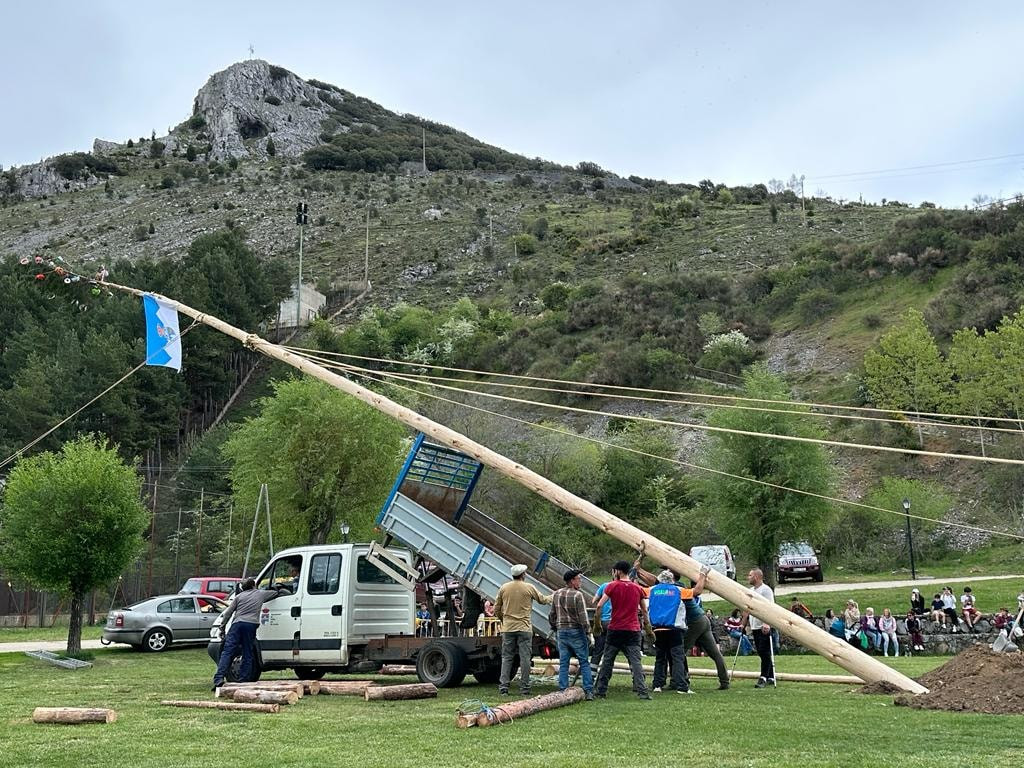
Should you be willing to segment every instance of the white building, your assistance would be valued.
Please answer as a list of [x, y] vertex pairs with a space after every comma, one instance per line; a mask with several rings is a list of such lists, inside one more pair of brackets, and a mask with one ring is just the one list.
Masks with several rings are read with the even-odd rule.
[[294, 286], [292, 295], [280, 303], [278, 314], [278, 328], [293, 328], [297, 325], [307, 326], [313, 318], [317, 317], [326, 304], [326, 296], [318, 291], [311, 285], [302, 284], [300, 297], [296, 297]]

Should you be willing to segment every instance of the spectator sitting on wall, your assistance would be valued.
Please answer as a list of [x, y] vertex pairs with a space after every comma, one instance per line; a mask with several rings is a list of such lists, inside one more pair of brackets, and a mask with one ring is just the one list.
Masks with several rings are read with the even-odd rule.
[[790, 611], [799, 616], [809, 621], [814, 621], [814, 615], [808, 607], [800, 601], [798, 597], [794, 596], [790, 607]]
[[923, 638], [921, 631], [921, 620], [913, 611], [909, 611], [906, 618], [906, 626], [907, 632], [910, 637], [910, 642], [912, 651], [924, 651]]
[[963, 619], [968, 628], [968, 632], [975, 632], [975, 626], [981, 615], [977, 609], [971, 586], [965, 586], [960, 599]]
[[941, 593], [936, 593], [931, 604], [931, 619], [943, 626], [945, 626], [947, 622], [947, 615], [944, 610], [944, 605]]

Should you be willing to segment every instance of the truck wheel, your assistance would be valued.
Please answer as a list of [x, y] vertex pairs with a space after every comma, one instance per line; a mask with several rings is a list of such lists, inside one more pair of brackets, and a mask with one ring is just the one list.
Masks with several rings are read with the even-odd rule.
[[254, 682], [259, 681], [262, 673], [262, 668], [258, 657], [253, 660], [252, 676], [250, 680], [241, 680], [241, 655], [239, 654], [233, 658], [231, 663], [225, 676], [227, 681], [231, 683], [244, 682]]
[[417, 676], [421, 682], [434, 684], [438, 688], [459, 686], [465, 677], [467, 662], [464, 651], [454, 644], [442, 641], [428, 643], [417, 655], [416, 664]]
[[500, 665], [491, 665], [484, 668], [483, 670], [473, 673], [473, 677], [481, 684], [493, 684], [498, 682], [500, 677]]
[[323, 678], [326, 673], [326, 668], [316, 667], [297, 667], [292, 669], [299, 680], [319, 680]]
[[814, 581], [819, 583], [823, 582], [823, 573], [822, 571], [818, 571], [814, 576]]

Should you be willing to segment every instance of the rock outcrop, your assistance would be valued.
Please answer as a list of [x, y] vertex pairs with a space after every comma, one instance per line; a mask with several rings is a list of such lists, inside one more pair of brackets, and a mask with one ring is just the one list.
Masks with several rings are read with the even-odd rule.
[[[254, 157], [263, 158], [267, 156], [267, 137], [272, 138], [277, 156], [294, 157], [319, 144], [323, 121], [332, 109], [321, 100], [319, 89], [286, 70], [261, 60], [249, 60], [235, 64], [212, 76], [199, 92], [195, 100], [194, 112], [204, 117], [214, 159]], [[332, 99], [341, 100], [342, 95], [332, 93]]]

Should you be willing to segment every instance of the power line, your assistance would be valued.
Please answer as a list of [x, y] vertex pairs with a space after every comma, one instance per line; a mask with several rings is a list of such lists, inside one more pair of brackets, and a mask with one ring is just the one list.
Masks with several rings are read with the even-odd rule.
[[[785, 441], [909, 455], [957, 459], [999, 464], [1024, 465], [1024, 460], [901, 448], [797, 436], [718, 427], [710, 425], [631, 415], [613, 414], [616, 418], [660, 425], [719, 433], [732, 434]], [[592, 409], [577, 408], [484, 392], [468, 390], [432, 383], [428, 386], [446, 390], [462, 392], [479, 396], [567, 412], [583, 413], [608, 418], [608, 413]], [[321, 365], [355, 373], [370, 370], [342, 363], [326, 364]], [[420, 384], [415, 378], [400, 374], [372, 371], [387, 377]]]
[[807, 177], [809, 181], [844, 178], [855, 176], [884, 174], [884, 173], [919, 170], [961, 165], [1016, 158], [1024, 158], [1024, 153], [1015, 153], [1005, 155], [986, 157], [967, 160], [951, 161], [937, 163], [862, 171], [831, 174]]
[[466, 403], [391, 382], [376, 376], [382, 372], [361, 373], [357, 371], [350, 371], [354, 375], [419, 395], [536, 428], [572, 437], [596, 444], [664, 461], [682, 466], [763, 486], [820, 499], [831, 502], [920, 520], [948, 527], [955, 527], [1024, 541], [1024, 536], [966, 524], [939, 520], [923, 516], [829, 496], [743, 476], [673, 458], [657, 455], [544, 424], [493, 411]]
[[[920, 411], [910, 411], [862, 406], [856, 406], [749, 397], [733, 395], [724, 395], [595, 383], [545, 377], [514, 374], [446, 366], [430, 363], [417, 362], [325, 351], [302, 347], [282, 345], [282, 348], [303, 356], [310, 354], [326, 357], [334, 357], [423, 369], [427, 368], [481, 376], [486, 376], [569, 385], [580, 387], [607, 389], [619, 391], [672, 395], [720, 400], [800, 406], [810, 408], [893, 414], [905, 416], [925, 416], [946, 419], [959, 419], [1020, 424], [1016, 418]], [[587, 395], [595, 393], [581, 391], [576, 394]]]

